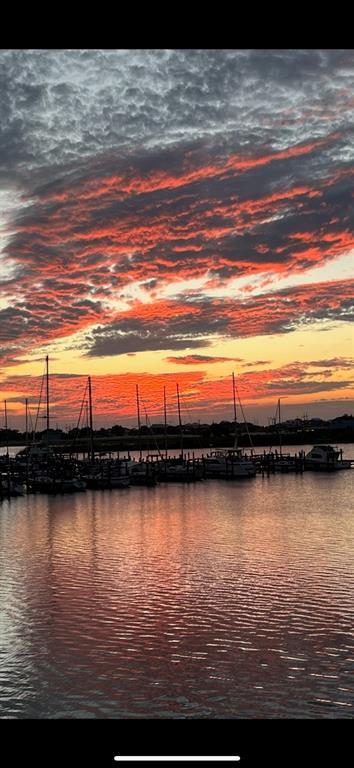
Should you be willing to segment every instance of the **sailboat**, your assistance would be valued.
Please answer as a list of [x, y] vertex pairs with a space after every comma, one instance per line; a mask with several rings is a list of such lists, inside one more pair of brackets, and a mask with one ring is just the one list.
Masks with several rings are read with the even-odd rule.
[[[137, 383], [136, 386], [136, 394], [137, 416], [138, 430], [139, 452], [139, 461], [131, 460], [126, 463], [127, 472], [129, 473], [129, 480], [131, 485], [142, 486], [156, 486], [155, 468], [152, 463], [145, 460], [143, 460], [142, 449], [141, 423], [139, 388]], [[149, 417], [145, 406], [143, 402], [146, 420], [146, 427], [149, 427]]]
[[[37, 415], [35, 425], [33, 442], [25, 451], [28, 457], [27, 483], [29, 488], [33, 491], [37, 491], [45, 493], [63, 493], [77, 491], [84, 491], [86, 488], [86, 484], [75, 472], [72, 463], [63, 462], [58, 460], [53, 450], [49, 444], [50, 434], [50, 412], [49, 389], [49, 358], [47, 354], [45, 361], [45, 373], [43, 377], [37, 410]], [[39, 443], [35, 443], [35, 436], [36, 430], [42, 398], [44, 382], [45, 380], [46, 398], [46, 431], [45, 440], [42, 439]]]
[[[31, 442], [26, 439], [27, 446], [15, 455], [21, 457], [28, 456], [29, 461], [43, 462], [49, 459], [54, 459], [55, 455], [53, 449], [49, 444], [50, 417], [49, 394], [49, 358], [47, 354], [45, 361], [45, 371], [42, 377], [41, 387], [38, 401], [36, 417]], [[46, 404], [46, 414], [44, 418], [46, 419], [46, 429], [45, 440], [42, 435], [40, 440], [36, 442], [36, 432], [42, 404], [44, 383], [45, 383], [46, 396], [45, 400]], [[28, 401], [26, 398], [26, 435], [28, 435], [27, 427], [28, 411]]]
[[232, 376], [233, 396], [234, 418], [234, 445], [232, 449], [221, 449], [210, 452], [204, 460], [204, 476], [207, 478], [218, 478], [227, 479], [248, 478], [256, 476], [256, 468], [253, 462], [244, 455], [242, 450], [238, 446], [237, 410], [236, 407], [236, 394], [235, 375], [233, 371]]
[[[180, 398], [179, 383], [176, 384], [177, 406], [178, 420], [181, 440], [180, 447], [181, 452], [178, 458], [167, 458], [167, 446], [165, 450], [165, 457], [160, 463], [160, 470], [158, 479], [161, 481], [172, 482], [193, 482], [197, 480], [201, 480], [203, 476], [203, 471], [201, 466], [193, 460], [186, 459], [184, 455], [183, 436], [183, 428], [181, 414]], [[166, 407], [165, 390], [164, 392], [165, 433], [165, 441], [166, 439]]]

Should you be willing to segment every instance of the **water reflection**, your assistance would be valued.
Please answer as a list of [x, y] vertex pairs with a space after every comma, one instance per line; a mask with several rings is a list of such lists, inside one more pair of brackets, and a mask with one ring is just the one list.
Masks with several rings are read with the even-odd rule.
[[141, 488], [52, 497], [34, 496], [4, 501], [0, 509], [1, 554], [0, 706], [2, 717], [349, 717], [353, 715], [352, 669], [354, 649], [353, 619], [354, 587], [352, 494], [354, 472], [331, 475], [278, 476], [241, 483], [208, 481], [194, 485]]

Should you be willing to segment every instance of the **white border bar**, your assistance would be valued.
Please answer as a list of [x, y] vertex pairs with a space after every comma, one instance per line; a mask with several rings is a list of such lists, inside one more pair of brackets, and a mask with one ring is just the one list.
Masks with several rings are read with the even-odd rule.
[[114, 758], [115, 761], [124, 762], [137, 762], [146, 761], [150, 762], [159, 761], [193, 762], [198, 761], [211, 761], [215, 762], [236, 761], [240, 761], [240, 756], [194, 756], [177, 756], [145, 756], [141, 755], [137, 756], [132, 756], [116, 755]]

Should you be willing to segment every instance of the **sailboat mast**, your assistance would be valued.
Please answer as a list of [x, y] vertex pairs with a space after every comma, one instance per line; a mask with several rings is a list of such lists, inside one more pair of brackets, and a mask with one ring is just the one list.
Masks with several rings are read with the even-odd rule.
[[90, 428], [89, 411], [89, 406], [87, 398], [85, 401], [85, 426], [87, 430], [88, 440], [88, 447], [87, 445], [88, 453], [88, 458], [90, 458], [91, 446], [91, 442], [90, 438], [91, 432]]
[[28, 398], [26, 398], [25, 401], [25, 442], [26, 448], [28, 445]]
[[8, 435], [7, 431], [8, 429], [7, 410], [7, 402], [5, 398], [4, 403], [5, 421], [6, 440], [6, 456], [8, 456]]
[[88, 380], [88, 388], [89, 404], [88, 402], [89, 408], [89, 417], [90, 439], [90, 457], [93, 464], [94, 462], [94, 454], [93, 431], [93, 426], [92, 403], [92, 393], [91, 378], [89, 375]]
[[141, 434], [141, 425], [140, 412], [139, 393], [139, 389], [137, 384], [136, 387], [136, 399], [137, 407], [138, 427], [139, 451], [139, 457], [141, 461], [142, 459], [142, 455]]
[[[29, 470], [30, 452], [29, 445], [28, 415], [29, 415], [28, 402], [28, 398], [25, 398], [25, 435], [26, 457], [26, 485], [27, 493], [29, 493], [29, 484], [28, 480]], [[33, 433], [32, 438], [33, 440]]]
[[280, 455], [282, 455], [282, 450], [281, 431], [281, 421], [280, 402], [280, 397], [278, 400], [278, 414], [279, 422], [278, 420], [279, 443]]
[[179, 424], [181, 436], [181, 456], [183, 460], [183, 432], [181, 416], [180, 401], [179, 391], [179, 387], [178, 382], [176, 386], [177, 390], [177, 396], [178, 414]]
[[237, 419], [236, 404], [236, 400], [235, 381], [235, 376], [233, 371], [232, 375], [233, 385], [233, 396], [234, 414], [234, 421], [236, 424]]
[[236, 399], [235, 377], [234, 372], [233, 371], [232, 375], [233, 389], [233, 396], [234, 416], [234, 448], [238, 447], [237, 446], [237, 420]]
[[165, 448], [165, 458], [167, 461], [167, 414], [166, 393], [166, 389], [165, 385], [163, 389], [164, 393], [164, 428]]
[[49, 401], [49, 357], [47, 354], [46, 359], [46, 423], [47, 439], [47, 443], [49, 440], [49, 432], [50, 422]]
[[147, 412], [145, 408], [145, 416], [146, 436], [146, 442], [145, 446], [148, 453], [149, 455], [150, 451], [150, 437], [149, 418]]

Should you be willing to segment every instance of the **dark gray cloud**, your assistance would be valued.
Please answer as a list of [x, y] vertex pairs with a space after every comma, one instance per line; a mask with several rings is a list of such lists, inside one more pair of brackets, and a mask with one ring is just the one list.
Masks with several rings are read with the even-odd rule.
[[156, 306], [150, 316], [140, 307], [141, 317], [137, 317], [138, 307], [129, 317], [123, 315], [113, 322], [96, 327], [86, 338], [83, 348], [89, 356], [117, 355], [152, 349], [184, 349], [207, 346], [215, 335], [237, 339], [243, 337], [267, 334], [287, 333], [295, 329], [300, 324], [315, 323], [324, 319], [340, 320], [353, 318], [353, 284], [347, 283], [317, 284], [290, 289], [251, 298], [247, 301], [225, 300], [208, 300], [203, 296], [186, 300], [184, 307], [173, 301], [164, 306], [164, 311], [159, 314]]
[[152, 332], [145, 334], [130, 333], [123, 336], [111, 333], [109, 329], [100, 336], [98, 332], [95, 333], [92, 346], [87, 354], [94, 357], [107, 356], [116, 356], [133, 352], [137, 352], [161, 350], [198, 348], [208, 346], [209, 342], [201, 338], [195, 337], [179, 337], [171, 335], [160, 335], [156, 332]]
[[[310, 395], [318, 392], [333, 391], [350, 388], [354, 383], [354, 379], [350, 380], [332, 381], [334, 382], [320, 380], [320, 381], [313, 380], [309, 381], [286, 381], [284, 385], [286, 388], [286, 392], [290, 393], [293, 392]], [[279, 391], [279, 382], [269, 382], [264, 388], [270, 392], [275, 391]]]
[[333, 369], [337, 368], [342, 369], [350, 369], [354, 370], [354, 358], [335, 357], [335, 358], [311, 361], [306, 363], [307, 366], [317, 367], [329, 369]]
[[29, 168], [59, 167], [112, 150], [124, 153], [133, 147], [177, 145], [182, 140], [218, 139], [236, 149], [268, 145], [281, 146], [327, 134], [329, 118], [334, 129], [347, 125], [351, 115], [354, 60], [352, 51], [329, 51], [191, 50], [10, 50], [1, 52], [1, 69], [0, 90], [2, 110], [0, 155], [4, 169], [20, 170], [29, 177]]
[[[159, 321], [151, 322], [135, 319], [123, 319], [117, 322], [97, 327], [87, 336], [84, 348], [89, 356], [110, 356], [142, 351], [157, 350], [183, 349], [204, 347], [209, 345], [204, 319], [190, 322], [190, 315], [177, 319], [170, 318], [168, 322]], [[226, 320], [215, 321], [214, 327], [216, 331], [224, 331], [228, 325]]]
[[256, 366], [271, 364], [272, 361], [268, 360], [258, 360], [256, 361], [245, 363], [246, 368], [247, 367], [258, 367]]
[[166, 361], [177, 364], [188, 365], [193, 364], [197, 365], [207, 363], [234, 362], [244, 362], [241, 358], [219, 356], [213, 355], [188, 354], [190, 355], [178, 356], [173, 356], [166, 358]]

